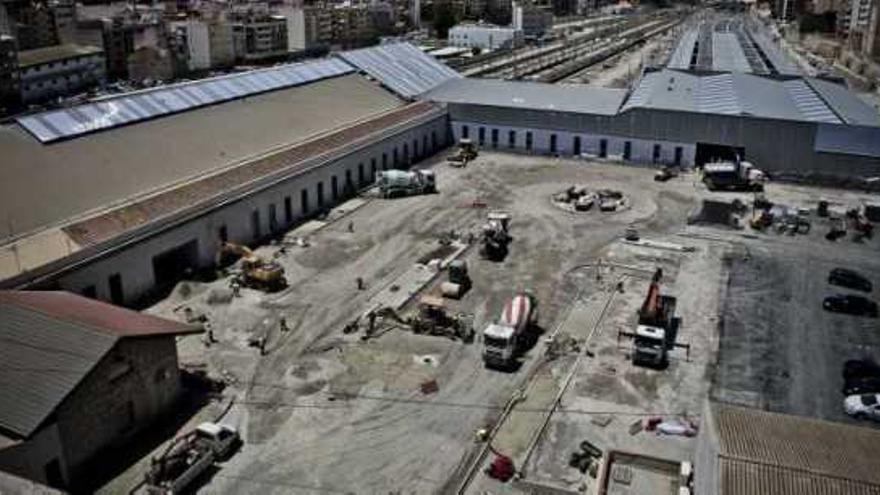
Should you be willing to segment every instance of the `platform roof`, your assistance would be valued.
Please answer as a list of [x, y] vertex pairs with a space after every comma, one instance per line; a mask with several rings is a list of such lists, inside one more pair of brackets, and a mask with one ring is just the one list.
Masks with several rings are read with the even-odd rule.
[[96, 212], [236, 164], [281, 146], [291, 145], [401, 106], [404, 102], [386, 90], [356, 74], [350, 74], [305, 85], [261, 94], [51, 144], [43, 144], [17, 125], [0, 126], [0, 154], [3, 158], [4, 181], [0, 181], [0, 209], [4, 214], [0, 227], [0, 239], [24, 234], [49, 225], [62, 223], [88, 212]]
[[602, 115], [612, 115], [616, 114], [626, 95], [626, 91], [621, 89], [598, 88], [581, 85], [562, 85], [545, 83], [466, 78], [451, 80], [425, 95], [426, 99], [439, 102], [480, 105]]

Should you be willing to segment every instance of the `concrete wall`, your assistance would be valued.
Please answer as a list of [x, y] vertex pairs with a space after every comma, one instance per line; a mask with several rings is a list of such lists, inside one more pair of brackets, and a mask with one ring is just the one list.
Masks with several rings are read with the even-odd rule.
[[[642, 163], [671, 164], [675, 162], [676, 148], [681, 148], [680, 165], [687, 166], [693, 165], [696, 147], [692, 144], [659, 140], [639, 139], [618, 135], [539, 128], [531, 128], [502, 125], [490, 125], [485, 123], [468, 121], [452, 121], [452, 134], [456, 140], [464, 137], [466, 126], [468, 137], [482, 148], [512, 151], [532, 152], [546, 154], [600, 156], [601, 141], [606, 141], [606, 157], [618, 157], [623, 159], [626, 143], [630, 143], [630, 156], [627, 162]], [[532, 146], [530, 150], [526, 147], [528, 133], [532, 134]], [[498, 131], [498, 141], [497, 146], [492, 142], [493, 131]], [[556, 135], [556, 151], [551, 150], [551, 140]], [[659, 146], [659, 156], [654, 160], [654, 146]], [[576, 153], [576, 138], [580, 138], [580, 152]], [[514, 132], [514, 145], [510, 146], [510, 131]], [[484, 129], [484, 142], [480, 142], [480, 128]]]
[[66, 467], [67, 463], [62, 451], [61, 438], [57, 423], [52, 422], [37, 431], [28, 441], [0, 450], [0, 470], [14, 474], [40, 483], [47, 484], [46, 469], [47, 464], [57, 459], [61, 470], [62, 476], [68, 478]]
[[707, 401], [704, 407], [697, 439], [697, 446], [694, 459], [694, 495], [702, 495], [717, 494], [720, 486], [718, 476], [718, 441], [710, 406]]
[[[350, 172], [354, 186], [359, 189], [359, 165], [363, 165], [365, 183], [373, 183], [372, 166], [374, 160], [378, 170], [383, 169], [383, 154], [386, 168], [394, 168], [394, 154], [397, 149], [398, 167], [405, 167], [414, 162], [414, 148], [418, 148], [418, 159], [426, 156], [423, 144], [426, 140], [430, 154], [448, 145], [446, 117], [441, 116], [417, 126], [387, 135], [382, 139], [357, 148], [343, 157], [304, 173], [290, 177], [270, 187], [210, 212], [197, 219], [125, 248], [113, 255], [92, 263], [62, 277], [57, 282], [61, 289], [82, 293], [92, 290], [99, 299], [112, 301], [108, 279], [116, 273], [121, 276], [125, 304], [132, 304], [153, 291], [156, 283], [152, 260], [154, 256], [192, 241], [197, 243], [199, 266], [213, 265], [220, 242], [218, 232], [225, 226], [229, 241], [247, 244], [253, 244], [274, 233], [270, 222], [270, 211], [274, 205], [277, 221], [274, 232], [279, 233], [324, 209], [344, 200], [343, 194], [346, 178], [346, 170]], [[255, 211], [258, 212], [260, 237], [254, 235], [252, 220]], [[285, 205], [286, 198], [290, 198], [292, 216], [288, 222]], [[334, 199], [332, 192], [332, 182], [335, 175], [338, 186], [338, 197]], [[323, 188], [324, 204], [318, 205], [318, 184]], [[307, 191], [307, 210], [302, 209], [302, 192]], [[403, 162], [404, 150], [409, 155], [409, 163]], [[436, 148], [432, 146], [432, 132], [436, 139]]]
[[642, 109], [632, 109], [617, 115], [599, 115], [577, 114], [554, 111], [494, 107], [465, 104], [449, 104], [450, 119], [453, 123], [464, 122], [491, 124], [498, 127], [508, 126], [512, 127], [561, 131], [590, 135], [616, 136], [620, 139], [642, 140], [648, 143], [677, 143], [689, 149], [698, 143], [717, 144], [745, 148], [745, 158], [760, 168], [773, 173], [818, 173], [832, 175], [880, 175], [880, 159], [873, 157], [815, 152], [814, 145], [817, 128], [815, 123], [752, 118], [748, 117]]
[[181, 392], [175, 336], [157, 336], [152, 337], [122, 339], [98, 364], [76, 388], [56, 411], [58, 428], [70, 478], [74, 481], [86, 462], [103, 449], [125, 440], [152, 423], [171, 408]]

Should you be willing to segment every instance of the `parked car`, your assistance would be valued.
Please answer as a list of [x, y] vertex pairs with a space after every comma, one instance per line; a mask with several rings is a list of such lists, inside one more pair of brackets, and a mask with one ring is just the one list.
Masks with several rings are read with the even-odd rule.
[[828, 283], [831, 284], [867, 292], [872, 292], [872, 283], [866, 278], [855, 271], [843, 268], [834, 268], [829, 274]]
[[843, 377], [846, 381], [858, 378], [876, 376], [880, 376], [880, 365], [874, 361], [869, 359], [854, 359], [845, 361], [843, 369]]
[[858, 395], [853, 395], [849, 396], [844, 399], [844, 409], [847, 414], [858, 419], [871, 419], [880, 420], [880, 394], [862, 394]]
[[823, 308], [829, 311], [839, 312], [848, 314], [875, 317], [877, 317], [878, 309], [876, 303], [862, 296], [838, 294], [840, 295], [829, 296], [824, 299], [823, 304]]
[[850, 396], [848, 395], [871, 393], [880, 393], [880, 377], [876, 376], [871, 376], [867, 377], [860, 377], [851, 379], [846, 381], [843, 390], [844, 395]]

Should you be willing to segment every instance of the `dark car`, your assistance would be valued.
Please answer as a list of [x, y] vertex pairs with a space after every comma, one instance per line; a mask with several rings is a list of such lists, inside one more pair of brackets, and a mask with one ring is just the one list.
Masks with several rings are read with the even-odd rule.
[[852, 395], [870, 393], [876, 393], [880, 392], [880, 377], [876, 376], [871, 377], [864, 377], [848, 380], [845, 383], [843, 390], [844, 395]]
[[878, 309], [876, 303], [861, 296], [851, 295], [836, 295], [826, 297], [823, 302], [823, 308], [830, 311], [863, 316], [877, 317]]
[[845, 361], [843, 368], [843, 378], [847, 381], [859, 378], [868, 377], [875, 377], [880, 376], [880, 365], [874, 361], [869, 359], [853, 359]]
[[871, 292], [873, 287], [871, 282], [867, 278], [852, 270], [841, 268], [834, 268], [829, 274], [828, 283], [831, 284], [867, 292]]

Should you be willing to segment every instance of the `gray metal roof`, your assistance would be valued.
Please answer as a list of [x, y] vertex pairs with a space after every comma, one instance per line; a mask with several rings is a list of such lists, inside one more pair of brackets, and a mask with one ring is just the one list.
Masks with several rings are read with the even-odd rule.
[[337, 56], [373, 77], [392, 90], [400, 95], [408, 98], [416, 96], [430, 90], [451, 79], [462, 78], [460, 74], [408, 43], [401, 42], [385, 44], [373, 47], [338, 53]]
[[849, 124], [871, 126], [880, 126], [880, 112], [866, 103], [841, 84], [814, 78], [805, 78], [804, 80], [825, 103], [829, 105], [842, 120]]
[[690, 66], [691, 60], [698, 35], [698, 29], [689, 29], [683, 34], [679, 40], [675, 50], [667, 63], [667, 67], [674, 69], [680, 69], [687, 70]]
[[61, 402], [115, 344], [118, 338], [83, 326], [61, 321], [14, 305], [0, 304], [0, 428], [27, 438], [55, 409]]
[[17, 122], [42, 142], [50, 142], [171, 114], [269, 91], [292, 87], [355, 71], [352, 67], [337, 58], [283, 65], [270, 68], [223, 76], [105, 98], [99, 101], [58, 110], [53, 110], [18, 118]]
[[763, 118], [828, 123], [843, 123], [834, 111], [810, 86], [800, 79], [785, 81], [744, 73], [726, 73], [710, 75], [700, 75], [667, 69], [645, 74], [623, 106], [622, 112], [633, 108], [648, 108], [729, 115], [745, 115]]
[[473, 79], [467, 78], [452, 80], [429, 92], [423, 97], [429, 100], [448, 103], [461, 103], [492, 106], [603, 115], [615, 115], [626, 95], [626, 91], [621, 89], [598, 88], [579, 85], [563, 85], [543, 83], [486, 79]]
[[713, 54], [712, 59], [713, 70], [720, 71], [727, 71], [747, 73], [753, 71], [736, 35], [731, 32], [714, 32], [712, 46]]

